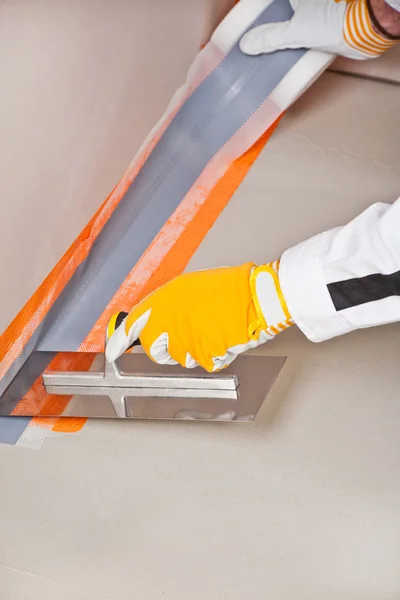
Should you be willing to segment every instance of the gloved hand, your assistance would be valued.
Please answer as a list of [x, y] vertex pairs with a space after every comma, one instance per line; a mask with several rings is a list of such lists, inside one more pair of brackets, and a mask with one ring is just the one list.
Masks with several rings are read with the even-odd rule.
[[294, 13], [293, 17], [289, 21], [265, 25], [254, 28], [245, 34], [240, 42], [240, 48], [245, 54], [256, 55], [289, 48], [305, 48], [318, 50], [359, 60], [377, 57], [395, 44], [397, 40], [386, 37], [376, 31], [373, 25], [366, 0], [290, 0]]
[[230, 364], [238, 354], [265, 342], [293, 324], [280, 287], [278, 274], [279, 262], [257, 267], [251, 263], [236, 267], [229, 267], [195, 272], [179, 276], [155, 291], [134, 308], [123, 321], [116, 315], [110, 320], [107, 332], [106, 359], [111, 362], [124, 352], [140, 337], [141, 345], [152, 360], [160, 364], [178, 364], [190, 368], [200, 365], [209, 372], [220, 370]]

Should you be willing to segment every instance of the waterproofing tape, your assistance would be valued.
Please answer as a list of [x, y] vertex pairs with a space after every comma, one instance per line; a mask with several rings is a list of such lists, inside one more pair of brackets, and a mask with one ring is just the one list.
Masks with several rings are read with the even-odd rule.
[[239, 50], [239, 39], [249, 27], [290, 19], [293, 13], [289, 0], [242, 0], [216, 30], [211, 41], [226, 54], [217, 66], [193, 92], [181, 107], [152, 151], [126, 193], [101, 231], [90, 253], [77, 269], [52, 307], [0, 384], [0, 414], [9, 414], [21, 398], [46, 368], [58, 351], [75, 351], [88, 334], [111, 299], [162, 227], [176, 209], [211, 159], [249, 119], [268, 98], [272, 98], [282, 112], [288, 107], [330, 62], [331, 58], [321, 53], [303, 50], [287, 50], [255, 57], [246, 56]]

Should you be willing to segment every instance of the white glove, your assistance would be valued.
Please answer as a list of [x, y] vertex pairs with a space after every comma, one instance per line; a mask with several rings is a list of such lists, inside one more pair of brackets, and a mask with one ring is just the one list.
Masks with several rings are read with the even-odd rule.
[[318, 50], [359, 60], [377, 57], [395, 44], [397, 40], [389, 39], [376, 32], [373, 27], [366, 0], [337, 1], [333, 0], [290, 0], [294, 13], [293, 17], [289, 21], [265, 25], [254, 28], [245, 34], [240, 42], [240, 48], [245, 54], [256, 55], [289, 48], [305, 48]]

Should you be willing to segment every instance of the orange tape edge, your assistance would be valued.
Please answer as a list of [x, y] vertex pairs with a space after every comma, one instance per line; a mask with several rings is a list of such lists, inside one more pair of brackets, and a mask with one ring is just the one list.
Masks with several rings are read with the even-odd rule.
[[[151, 276], [141, 291], [141, 297], [144, 297], [172, 278], [183, 272], [200, 244], [243, 180], [268, 141], [283, 115], [281, 115], [274, 123], [247, 152], [233, 162], [224, 175], [220, 178], [211, 191], [207, 199], [171, 249], [167, 253], [161, 263]], [[42, 397], [37, 399], [41, 404], [39, 414], [44, 416], [50, 410], [62, 414], [71, 398], [47, 395], [40, 377], [32, 387], [33, 395]], [[86, 370], [92, 364], [95, 354], [91, 353], [80, 353], [74, 356], [59, 353], [49, 366], [49, 370], [60, 370], [59, 364], [60, 360], [65, 364], [63, 370]], [[85, 425], [86, 418], [59, 417], [52, 430], [65, 433], [77, 432]], [[26, 410], [31, 410], [33, 400], [29, 391], [14, 409], [12, 414], [19, 415], [27, 414]], [[96, 218], [97, 212], [81, 235], [71, 248], [75, 247], [78, 241]], [[39, 416], [34, 419], [43, 419], [43, 416]]]

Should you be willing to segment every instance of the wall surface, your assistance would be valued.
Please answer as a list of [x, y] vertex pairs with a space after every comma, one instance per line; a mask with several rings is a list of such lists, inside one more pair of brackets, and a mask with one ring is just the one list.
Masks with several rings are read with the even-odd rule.
[[40, 284], [123, 174], [146, 135], [164, 111], [171, 96], [184, 80], [187, 71], [203, 40], [205, 32], [217, 16], [203, 0], [191, 0], [190, 4], [182, 0], [152, 1], [150, 6], [146, 0], [81, 0], [23, 1], [7, 0], [0, 3], [0, 78], [2, 85], [0, 100], [0, 147], [1, 183], [0, 220], [2, 227], [0, 242], [1, 285], [8, 293], [1, 299], [0, 332], [4, 329]]
[[[90, 422], [80, 434], [49, 439], [39, 452], [0, 446], [0, 597], [5, 600], [88, 600], [175, 599], [208, 600], [293, 600], [395, 600], [400, 597], [400, 380], [399, 375], [400, 325], [363, 331], [319, 345], [312, 345], [294, 328], [259, 352], [289, 356], [287, 364], [255, 425], [173, 423], [169, 424]], [[136, 150], [181, 81], [219, 8], [199, 0], [82, 0], [12, 1], [0, 3], [1, 148], [0, 247], [1, 298], [0, 329], [5, 327], [74, 238], [126, 168]], [[317, 232], [346, 222], [374, 201], [393, 202], [400, 192], [399, 86], [329, 72], [290, 111], [242, 185], [193, 258], [190, 269], [277, 257], [285, 248]]]

